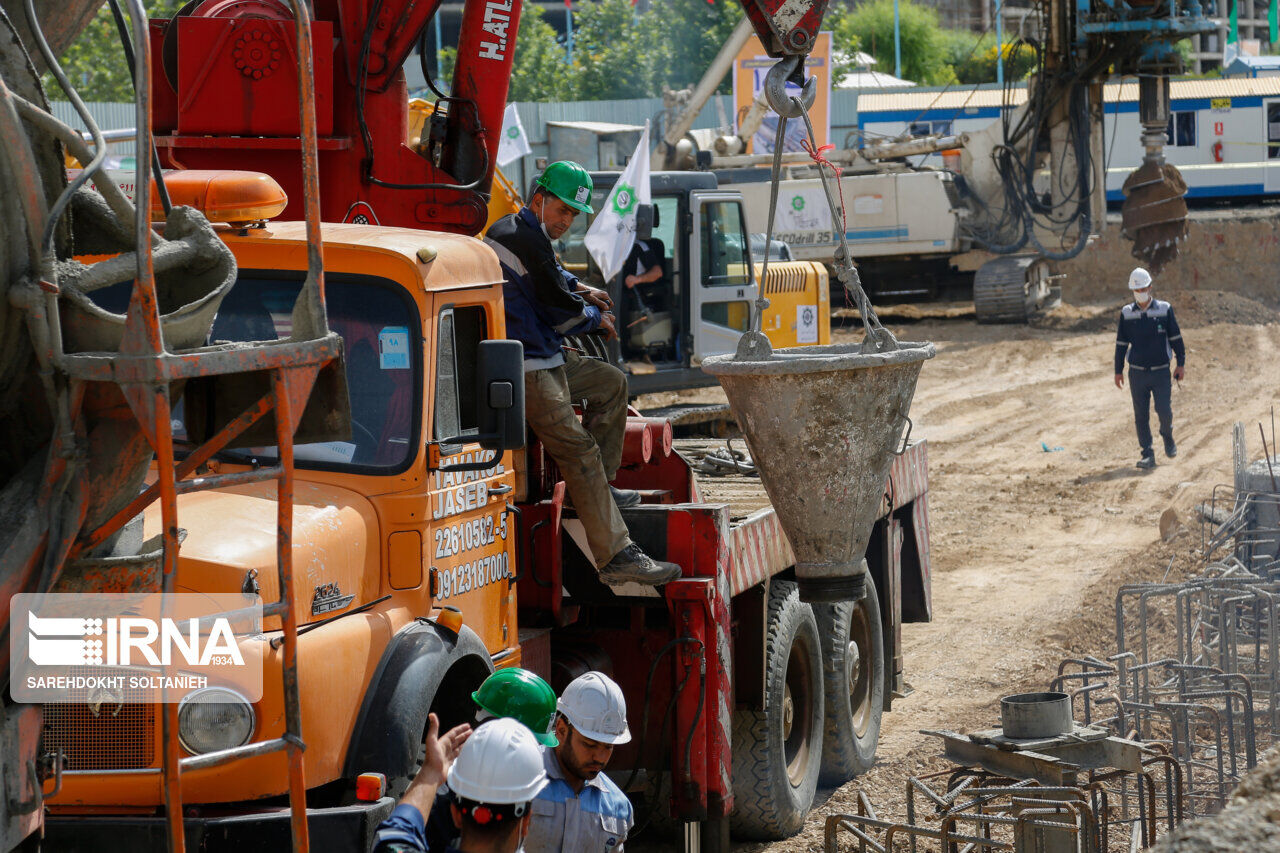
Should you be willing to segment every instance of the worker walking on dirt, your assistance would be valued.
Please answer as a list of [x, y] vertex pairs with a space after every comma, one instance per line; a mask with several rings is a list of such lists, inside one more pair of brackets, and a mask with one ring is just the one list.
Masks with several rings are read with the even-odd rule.
[[1171, 376], [1181, 381], [1185, 375], [1185, 346], [1171, 305], [1165, 301], [1153, 299], [1151, 275], [1141, 267], [1132, 270], [1128, 285], [1135, 300], [1122, 308], [1117, 333], [1114, 382], [1121, 389], [1124, 383], [1123, 367], [1127, 355], [1136, 429], [1141, 452], [1137, 468], [1150, 469], [1156, 466], [1150, 427], [1150, 403], [1153, 398], [1166, 456], [1171, 458], [1178, 454], [1172, 428], [1170, 360], [1176, 355], [1177, 365]]
[[[546, 681], [531, 671], [517, 667], [501, 668], [490, 675], [471, 696], [477, 708], [475, 727], [477, 731], [497, 719], [512, 718], [529, 728], [540, 745], [554, 748], [559, 744], [553, 728], [558, 704], [554, 691]], [[456, 794], [446, 785], [441, 785], [426, 820], [425, 835], [430, 850], [444, 850], [458, 840], [458, 828], [454, 821], [452, 809], [458, 802]]]
[[[653, 560], [631, 541], [619, 509], [640, 503], [637, 491], [616, 489], [610, 484], [620, 464], [626, 422], [627, 388], [625, 375], [612, 365], [563, 349], [564, 335], [603, 332], [609, 337], [617, 337], [608, 294], [583, 284], [560, 265], [551, 243], [566, 232], [579, 213], [592, 213], [589, 201], [594, 186], [587, 171], [576, 162], [553, 162], [539, 178], [528, 206], [493, 223], [484, 240], [497, 253], [505, 278], [504, 295], [508, 336], [523, 341], [525, 357], [526, 415], [529, 424], [559, 468], [603, 582], [611, 584], [635, 582], [658, 586], [681, 576], [678, 565]], [[573, 402], [586, 400], [582, 421], [573, 413]]]
[[450, 810], [461, 836], [457, 847], [440, 848], [451, 853], [516, 853], [529, 829], [531, 800], [546, 781], [537, 741], [527, 727], [513, 719], [502, 718], [476, 731], [459, 749], [437, 743], [429, 736], [427, 761], [403, 799], [378, 829], [373, 853], [421, 853], [430, 849], [423, 837], [421, 808], [444, 778], [457, 797]]
[[565, 689], [559, 701], [555, 731], [560, 745], [544, 750], [544, 768], [548, 778], [533, 804], [533, 817], [525, 847], [526, 853], [595, 853], [621, 851], [634, 822], [631, 804], [619, 787], [602, 772], [610, 760], [614, 746], [629, 742], [631, 737], [626, 719], [625, 699], [619, 686], [604, 674], [592, 670], [573, 680]]

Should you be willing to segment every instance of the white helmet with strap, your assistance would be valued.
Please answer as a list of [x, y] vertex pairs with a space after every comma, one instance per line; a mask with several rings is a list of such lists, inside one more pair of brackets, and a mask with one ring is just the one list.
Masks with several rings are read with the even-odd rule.
[[1137, 267], [1131, 272], [1128, 283], [1129, 290], [1136, 290], [1143, 289], [1150, 286], [1152, 282], [1152, 278], [1149, 272], [1145, 269], [1141, 267]]
[[[450, 789], [460, 797], [476, 803], [500, 806], [526, 804], [533, 799], [547, 779], [541, 749], [531, 731], [513, 718], [500, 718], [483, 723], [468, 739], [448, 773], [447, 782]], [[515, 816], [524, 814], [521, 808]]]
[[624, 744], [632, 740], [626, 720], [626, 702], [620, 687], [604, 674], [596, 671], [590, 671], [575, 679], [566, 687], [557, 704], [557, 709], [577, 732], [588, 739], [611, 745]]

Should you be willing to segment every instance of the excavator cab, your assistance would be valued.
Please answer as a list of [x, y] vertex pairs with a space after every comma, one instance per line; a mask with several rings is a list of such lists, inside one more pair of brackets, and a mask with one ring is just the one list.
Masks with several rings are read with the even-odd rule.
[[[653, 221], [648, 238], [638, 236], [649, 251], [634, 250], [620, 274], [606, 283], [582, 243], [593, 218], [581, 215], [555, 246], [566, 269], [595, 286], [608, 289], [619, 314], [621, 341], [607, 343], [594, 339], [578, 341], [588, 352], [617, 364], [627, 373], [631, 392], [636, 395], [706, 385], [711, 378], [699, 368], [704, 358], [734, 351], [741, 333], [747, 331], [761, 286], [759, 266], [753, 262], [742, 197], [735, 189], [721, 189], [715, 175], [704, 172], [660, 172], [650, 175]], [[816, 264], [771, 262], [764, 288], [772, 304], [762, 316], [762, 327], [776, 347], [830, 342], [828, 274]], [[592, 206], [601, 210], [619, 174], [615, 172], [591, 173], [595, 187]], [[625, 278], [653, 261], [662, 264], [658, 279], [626, 289]]]

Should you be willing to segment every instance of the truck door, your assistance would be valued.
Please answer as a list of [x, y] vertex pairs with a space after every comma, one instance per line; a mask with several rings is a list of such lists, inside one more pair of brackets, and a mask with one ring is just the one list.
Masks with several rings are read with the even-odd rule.
[[[517, 574], [514, 550], [514, 521], [506, 510], [515, 481], [505, 456], [497, 458], [466, 437], [478, 433], [475, 369], [479, 342], [490, 337], [494, 321], [491, 313], [502, 310], [496, 303], [465, 305], [453, 295], [441, 295], [436, 315], [432, 437], [439, 452], [429, 478], [428, 503], [430, 530], [425, 548], [433, 585], [435, 606], [455, 606], [462, 610], [466, 623], [478, 633], [492, 654], [517, 645], [513, 587], [508, 581]], [[477, 464], [482, 466], [474, 470], [449, 470]]]
[[693, 331], [693, 350], [690, 361], [695, 366], [708, 356], [733, 352], [742, 333], [749, 329], [758, 289], [751, 260], [749, 239], [740, 196], [735, 193], [694, 192], [690, 200], [693, 228], [690, 243], [690, 327]]

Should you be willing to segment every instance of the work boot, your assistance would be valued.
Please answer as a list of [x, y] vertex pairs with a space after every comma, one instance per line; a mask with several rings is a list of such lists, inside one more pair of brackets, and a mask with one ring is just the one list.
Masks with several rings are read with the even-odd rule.
[[616, 585], [631, 582], [655, 586], [660, 586], [681, 577], [682, 571], [677, 564], [655, 560], [642, 551], [638, 545], [631, 543], [618, 552], [607, 564], [599, 569], [600, 581], [610, 585]]
[[1172, 438], [1164, 438], [1164, 451], [1167, 457], [1172, 458], [1177, 456], [1177, 448], [1176, 444]]
[[641, 501], [641, 494], [636, 490], [624, 489], [620, 489], [610, 485], [609, 489], [615, 503], [619, 509], [629, 508], [638, 505]]
[[1147, 451], [1139, 460], [1136, 464], [1136, 468], [1147, 470], [1156, 468], [1156, 463], [1153, 451]]

